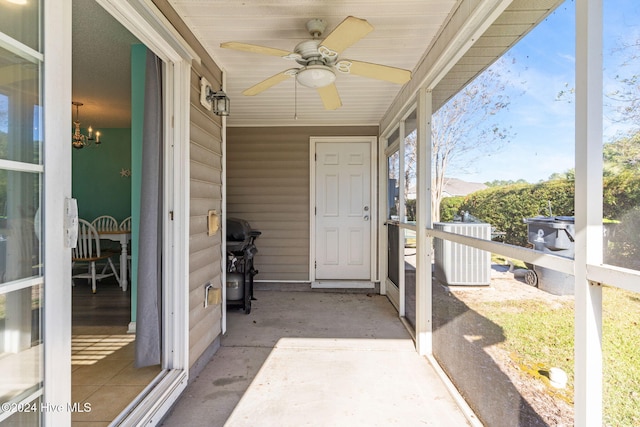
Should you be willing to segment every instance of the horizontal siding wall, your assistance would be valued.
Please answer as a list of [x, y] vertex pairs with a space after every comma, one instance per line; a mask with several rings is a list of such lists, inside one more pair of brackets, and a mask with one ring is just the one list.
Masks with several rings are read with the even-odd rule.
[[309, 245], [310, 167], [309, 163], [310, 149], [310, 136], [378, 136], [378, 127], [355, 127], [256, 127], [227, 129], [227, 216], [245, 219], [262, 234], [256, 241], [258, 252], [254, 260], [255, 268], [260, 271], [255, 280], [284, 281], [309, 281]]
[[222, 304], [205, 306], [205, 285], [210, 282], [217, 290], [222, 288], [222, 261], [223, 253], [221, 231], [212, 236], [207, 235], [207, 215], [209, 210], [217, 210], [218, 214], [222, 215], [222, 119], [200, 105], [200, 77], [204, 77], [211, 83], [213, 90], [220, 90], [222, 79], [222, 72], [170, 5], [167, 0], [153, 0], [154, 4], [159, 8], [195, 52], [200, 56], [201, 62], [192, 64], [190, 84], [190, 178], [189, 185], [190, 197], [189, 230], [189, 364], [191, 368], [221, 334], [222, 326]]
[[190, 366], [194, 363], [198, 358], [221, 333], [221, 304], [204, 307], [206, 283], [212, 283], [214, 288], [221, 289], [222, 283], [222, 231], [209, 237], [207, 227], [208, 210], [216, 210], [218, 214], [222, 215], [222, 130], [221, 119], [202, 107], [200, 103], [200, 76], [204, 75], [212, 84], [219, 87], [220, 83], [216, 83], [216, 77], [208, 74], [208, 70], [192, 68], [191, 89], [190, 163], [190, 195], [189, 290]]

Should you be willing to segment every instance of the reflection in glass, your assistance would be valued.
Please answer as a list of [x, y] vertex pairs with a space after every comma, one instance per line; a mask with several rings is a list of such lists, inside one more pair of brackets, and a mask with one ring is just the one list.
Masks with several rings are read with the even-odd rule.
[[38, 66], [0, 47], [0, 67], [3, 78], [0, 82], [0, 159], [31, 163], [39, 163], [41, 158], [40, 112], [39, 101], [39, 79], [40, 75]]
[[388, 241], [388, 247], [387, 262], [388, 270], [387, 275], [389, 280], [397, 287], [400, 285], [400, 274], [399, 255], [398, 251], [399, 247], [399, 243], [400, 229], [396, 223], [387, 223]]
[[387, 219], [395, 220], [399, 220], [399, 195], [400, 159], [399, 154], [396, 150], [388, 159], [388, 177], [387, 198], [388, 196], [387, 205]]
[[404, 147], [404, 192], [405, 214], [404, 222], [415, 223], [416, 219], [416, 202], [417, 180], [417, 132], [413, 131], [405, 138]]
[[42, 302], [41, 297], [43, 289], [39, 285], [0, 294], [0, 370], [3, 374], [0, 378], [0, 403], [19, 402], [34, 392], [40, 387], [42, 380], [41, 360], [42, 360], [41, 318]]
[[40, 175], [35, 173], [19, 172], [0, 170], [0, 283], [4, 283], [35, 276], [40, 275], [42, 270], [40, 244], [41, 227], [40, 214]]
[[404, 229], [404, 278], [405, 300], [405, 318], [415, 329], [416, 321], [416, 231]]
[[3, 33], [23, 44], [37, 51], [40, 51], [39, 14], [40, 1], [36, 0], [23, 1], [13, 0], [2, 0], [0, 3], [0, 28]]

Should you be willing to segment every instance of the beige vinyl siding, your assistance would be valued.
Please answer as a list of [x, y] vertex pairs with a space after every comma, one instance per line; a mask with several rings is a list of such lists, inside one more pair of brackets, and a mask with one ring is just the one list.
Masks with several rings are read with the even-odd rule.
[[190, 191], [189, 264], [189, 320], [190, 366], [196, 361], [221, 332], [221, 305], [204, 307], [205, 289], [206, 283], [212, 283], [214, 288], [221, 289], [222, 283], [222, 232], [209, 236], [207, 232], [207, 215], [209, 210], [216, 210], [220, 216], [222, 212], [222, 136], [221, 119], [202, 107], [200, 103], [200, 76], [204, 75], [212, 84], [219, 86], [220, 75], [210, 75], [209, 70], [203, 68], [198, 70], [194, 65], [191, 78], [191, 91], [190, 162]]
[[190, 84], [190, 167], [189, 258], [189, 364], [191, 368], [221, 333], [222, 308], [221, 304], [204, 307], [205, 293], [205, 284], [212, 283], [215, 288], [222, 289], [222, 231], [212, 236], [207, 235], [207, 214], [209, 210], [215, 210], [222, 215], [222, 120], [204, 108], [200, 103], [200, 77], [204, 77], [217, 89], [221, 88], [222, 72], [171, 7], [166, 0], [154, 0], [154, 2], [199, 56], [202, 62], [192, 64]]
[[376, 126], [350, 127], [271, 127], [227, 128], [227, 216], [245, 219], [262, 234], [256, 241], [258, 252], [254, 260], [255, 268], [260, 271], [255, 280], [283, 281], [309, 281], [309, 271], [310, 147], [310, 136], [370, 136], [379, 134]]

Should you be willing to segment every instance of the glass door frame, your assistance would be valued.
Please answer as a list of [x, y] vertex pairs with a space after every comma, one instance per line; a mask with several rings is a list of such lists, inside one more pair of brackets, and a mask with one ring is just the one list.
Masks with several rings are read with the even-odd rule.
[[[166, 285], [163, 297], [163, 370], [139, 398], [130, 404], [115, 422], [125, 425], [155, 424], [170, 407], [187, 385], [189, 356], [188, 286], [188, 244], [189, 201], [188, 178], [191, 62], [200, 60], [190, 47], [174, 32], [162, 14], [151, 3], [120, 0], [95, 0], [164, 61], [165, 170], [170, 171], [164, 181], [165, 213], [172, 212], [174, 220], [164, 222], [166, 264], [163, 269], [163, 280]], [[69, 133], [72, 116], [70, 107], [72, 90], [71, 77], [72, 53], [72, 0], [59, 0], [55, 2], [42, 1], [43, 49], [47, 53], [41, 84], [44, 128], [43, 161], [44, 165], [42, 218], [44, 241], [44, 266], [45, 300], [43, 312], [44, 359], [43, 404], [52, 410], [42, 411], [42, 425], [51, 426], [71, 424], [71, 363], [71, 250], [64, 245], [65, 199], [71, 199], [71, 148]]]
[[189, 283], [188, 261], [189, 221], [189, 150], [191, 63], [200, 61], [199, 57], [179, 35], [156, 7], [146, 2], [130, 2], [126, 0], [95, 0], [109, 13], [163, 61], [164, 145], [164, 197], [163, 215], [170, 220], [164, 221], [163, 252], [166, 256], [163, 264], [162, 362], [162, 370], [138, 398], [129, 405], [114, 422], [123, 425], [155, 424], [168, 411], [187, 385], [189, 364], [189, 287], [184, 284]]
[[72, 118], [70, 106], [72, 89], [71, 68], [72, 0], [61, 0], [56, 2], [41, 1], [44, 52], [56, 52], [45, 56], [41, 85], [43, 120], [43, 163], [44, 167], [43, 188], [43, 205], [41, 209], [43, 241], [44, 287], [43, 325], [44, 354], [43, 405], [51, 410], [41, 412], [43, 426], [71, 425], [71, 412], [66, 409], [71, 403], [71, 272], [70, 266], [71, 250], [65, 243], [65, 201], [71, 198], [71, 147], [69, 135]]
[[[389, 278], [389, 269], [387, 256], [389, 248], [388, 232], [382, 233], [381, 245], [380, 268], [382, 280], [381, 285], [381, 293], [387, 295], [398, 311], [401, 318], [405, 317], [405, 280], [404, 257], [405, 235], [406, 229], [415, 232], [417, 237], [417, 224], [411, 224], [404, 220], [406, 216], [406, 202], [404, 192], [400, 191], [398, 197], [398, 221], [388, 218], [389, 205], [388, 207], [389, 193], [388, 185], [389, 171], [388, 167], [390, 158], [398, 152], [399, 164], [398, 188], [405, 189], [405, 144], [406, 134], [405, 123], [412, 114], [416, 114], [416, 105], [412, 105], [398, 122], [397, 126], [393, 127], [387, 134], [380, 138], [380, 151], [385, 154], [380, 164], [380, 188], [383, 195], [380, 199], [380, 212], [386, 212], [381, 217], [382, 227], [390, 224], [397, 226], [401, 234], [398, 242], [399, 284], [394, 284]], [[417, 168], [419, 162], [415, 162]], [[413, 330], [412, 326], [408, 329]]]

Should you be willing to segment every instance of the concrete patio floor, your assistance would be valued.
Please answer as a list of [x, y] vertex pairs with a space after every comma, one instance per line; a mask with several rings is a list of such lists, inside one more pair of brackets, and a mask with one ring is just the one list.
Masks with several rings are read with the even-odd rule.
[[428, 361], [415, 352], [413, 341], [386, 297], [372, 294], [271, 291], [256, 291], [251, 314], [229, 310], [227, 317], [227, 332], [223, 338], [221, 347], [199, 376], [193, 380], [163, 423], [164, 427], [231, 426], [469, 426], [467, 420]]

